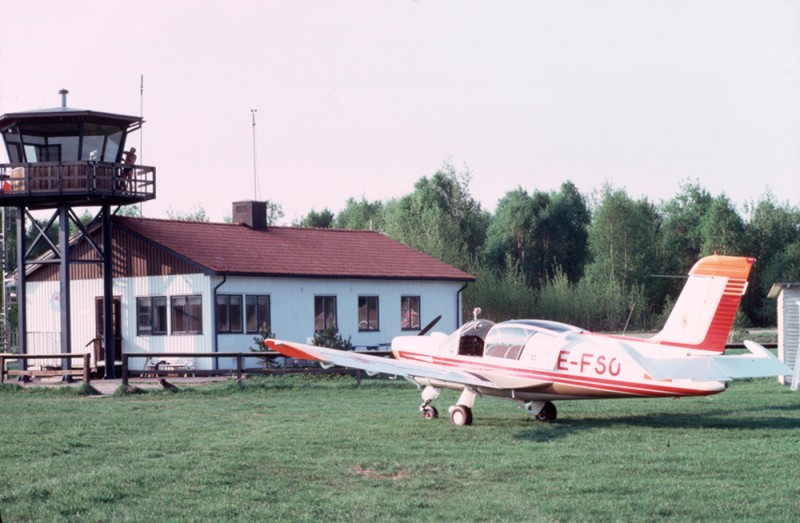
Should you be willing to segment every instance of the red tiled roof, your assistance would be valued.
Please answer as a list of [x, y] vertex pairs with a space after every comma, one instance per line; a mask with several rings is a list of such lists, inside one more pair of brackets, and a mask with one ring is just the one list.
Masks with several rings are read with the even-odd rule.
[[374, 231], [280, 227], [270, 227], [264, 231], [254, 230], [244, 224], [234, 224], [114, 217], [115, 224], [158, 244], [186, 259], [218, 274], [353, 278], [448, 280], [475, 281], [473, 276]]

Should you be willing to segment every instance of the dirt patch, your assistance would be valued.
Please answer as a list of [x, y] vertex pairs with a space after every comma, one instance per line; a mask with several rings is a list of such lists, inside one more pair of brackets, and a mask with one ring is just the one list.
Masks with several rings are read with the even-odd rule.
[[408, 478], [410, 476], [410, 472], [404, 469], [394, 472], [382, 472], [371, 469], [366, 469], [358, 466], [353, 469], [357, 475], [367, 477], [373, 479], [386, 480], [390, 480], [394, 481]]

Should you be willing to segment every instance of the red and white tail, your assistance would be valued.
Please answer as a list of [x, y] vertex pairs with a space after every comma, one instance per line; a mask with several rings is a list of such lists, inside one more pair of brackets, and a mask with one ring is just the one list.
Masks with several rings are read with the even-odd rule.
[[747, 280], [755, 258], [712, 255], [699, 260], [690, 271], [688, 280], [677, 301], [662, 331], [650, 340], [661, 344], [679, 346], [719, 353], [723, 352], [742, 297], [747, 287]]

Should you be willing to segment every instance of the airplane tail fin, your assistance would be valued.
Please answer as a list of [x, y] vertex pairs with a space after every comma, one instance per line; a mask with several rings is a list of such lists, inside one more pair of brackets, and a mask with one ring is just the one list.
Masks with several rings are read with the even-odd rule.
[[747, 280], [755, 258], [714, 255], [699, 260], [689, 272], [689, 277], [662, 331], [650, 340], [661, 344], [679, 346], [719, 353], [724, 352], [726, 342], [742, 297], [747, 287]]

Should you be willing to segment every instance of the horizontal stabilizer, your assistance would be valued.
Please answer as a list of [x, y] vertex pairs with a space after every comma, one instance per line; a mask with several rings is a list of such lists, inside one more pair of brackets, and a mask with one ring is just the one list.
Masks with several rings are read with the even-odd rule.
[[773, 377], [791, 374], [791, 370], [768, 350], [756, 343], [748, 340], [744, 343], [750, 354], [732, 355], [689, 355], [678, 358], [646, 358], [633, 350], [625, 348], [628, 355], [640, 365], [651, 378], [659, 380], [666, 380], [687, 379], [701, 381], [730, 381], [734, 379]]

